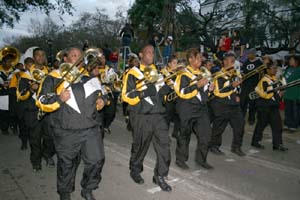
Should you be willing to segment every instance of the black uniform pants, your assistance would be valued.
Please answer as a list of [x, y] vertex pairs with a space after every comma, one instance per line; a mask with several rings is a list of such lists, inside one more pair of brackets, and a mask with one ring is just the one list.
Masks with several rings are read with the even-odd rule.
[[165, 115], [168, 127], [170, 127], [170, 123], [172, 122], [174, 123], [174, 127], [173, 134], [174, 136], [178, 136], [178, 132], [180, 128], [180, 122], [178, 114], [176, 111], [175, 107], [175, 103], [171, 102], [172, 103], [167, 103], [166, 106], [166, 111]]
[[111, 101], [110, 105], [104, 107], [103, 111], [104, 115], [104, 123], [103, 121], [104, 128], [109, 128], [114, 119], [116, 115], [117, 102], [118, 96], [113, 95], [115, 96], [112, 99], [111, 97]]
[[90, 191], [97, 189], [99, 184], [101, 180], [101, 172], [105, 161], [103, 141], [101, 135], [101, 130], [99, 126], [82, 130], [68, 130], [57, 128], [53, 128], [55, 148], [56, 148], [58, 160], [57, 167], [57, 190], [59, 194], [70, 193], [74, 191], [75, 187], [75, 180], [76, 172], [82, 158], [84, 165], [84, 169], [81, 184], [83, 190]]
[[247, 113], [247, 110], [249, 110], [248, 115], [248, 122], [255, 122], [256, 106], [256, 100], [250, 100], [249, 95], [249, 93], [253, 91], [249, 91], [249, 89], [242, 89], [240, 96], [240, 103], [241, 109], [244, 117], [244, 119]]
[[1, 131], [8, 131], [10, 119], [10, 115], [9, 111], [1, 110], [0, 111], [0, 125]]
[[196, 162], [201, 163], [205, 163], [207, 158], [208, 150], [208, 146], [211, 135], [211, 131], [210, 122], [207, 109], [205, 111], [201, 111], [201, 113], [197, 116], [193, 117], [189, 114], [187, 113], [183, 114], [179, 114], [180, 118], [180, 131], [179, 135], [177, 139], [176, 158], [176, 160], [183, 162], [187, 161], [189, 157], [189, 145], [191, 137], [192, 132], [196, 134], [197, 140], [197, 145], [195, 158]]
[[53, 139], [49, 124], [48, 123], [47, 118], [45, 118], [40, 121], [34, 122], [34, 126], [30, 126], [28, 130], [29, 132], [29, 141], [31, 150], [30, 159], [33, 166], [36, 166], [41, 165], [41, 161], [42, 157], [46, 158], [50, 158], [55, 154], [55, 150], [53, 142]]
[[282, 122], [281, 117], [279, 112], [279, 108], [275, 107], [258, 107], [257, 112], [257, 121], [252, 139], [252, 143], [257, 143], [262, 140], [263, 134], [263, 132], [267, 125], [270, 124], [272, 132], [272, 136], [273, 146], [277, 146], [281, 144], [282, 144]]
[[[235, 106], [230, 109], [226, 109], [226, 112], [222, 112], [218, 111], [213, 113], [218, 113], [215, 116], [213, 123], [212, 132], [211, 144], [209, 145], [212, 147], [220, 147], [222, 143], [222, 135], [224, 131], [228, 124], [229, 123], [232, 128], [233, 133], [232, 148], [237, 148], [241, 147], [244, 133], [244, 121], [242, 113], [239, 106]], [[224, 107], [226, 106], [225, 104]]]
[[167, 176], [168, 174], [171, 156], [170, 153], [170, 139], [168, 135], [168, 127], [165, 118], [163, 114], [147, 114], [147, 115], [130, 112], [130, 121], [132, 125], [133, 129], [132, 133], [133, 139], [129, 168], [131, 171], [131, 173], [141, 173], [143, 170], [143, 162], [152, 140], [157, 159], [154, 171], [154, 176]]

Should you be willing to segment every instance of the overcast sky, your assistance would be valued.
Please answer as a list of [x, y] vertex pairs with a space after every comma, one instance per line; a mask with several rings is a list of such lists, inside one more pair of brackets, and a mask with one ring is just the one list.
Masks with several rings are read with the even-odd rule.
[[[60, 20], [57, 12], [53, 11], [50, 13], [50, 17], [57, 23], [64, 23], [66, 26], [72, 23], [72, 21], [76, 21], [81, 12], [95, 12], [96, 8], [102, 9], [106, 9], [106, 13], [111, 17], [115, 17], [114, 16], [119, 6], [125, 11], [133, 4], [134, 0], [72, 0], [72, 3], [75, 9], [73, 16], [65, 15], [62, 17], [66, 20], [64, 22]], [[4, 27], [0, 30], [0, 47], [5, 45], [3, 39], [7, 37], [14, 36], [25, 35], [29, 35], [27, 26], [29, 25], [31, 18], [36, 19], [43, 21], [46, 16], [45, 14], [39, 11], [29, 11], [21, 15], [21, 20], [15, 24], [13, 29]]]

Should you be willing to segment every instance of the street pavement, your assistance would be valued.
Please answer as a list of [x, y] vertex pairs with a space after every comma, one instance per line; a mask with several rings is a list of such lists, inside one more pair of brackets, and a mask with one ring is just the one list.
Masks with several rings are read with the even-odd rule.
[[[131, 143], [131, 133], [126, 130], [125, 121], [119, 113], [112, 125], [112, 134], [105, 136], [104, 142], [106, 159], [102, 174], [103, 179], [94, 194], [97, 200], [213, 200], [300, 200], [300, 131], [292, 134], [284, 132], [284, 143], [290, 150], [286, 153], [272, 151], [271, 137], [269, 127], [265, 131], [264, 138], [262, 143], [267, 149], [258, 151], [250, 146], [251, 137], [254, 126], [246, 126], [243, 149], [247, 153], [247, 157], [239, 157], [229, 151], [232, 138], [232, 130], [228, 126], [223, 136], [223, 143], [221, 150], [225, 152], [226, 156], [217, 156], [209, 153], [208, 162], [214, 166], [214, 170], [205, 170], [194, 163], [194, 154], [196, 146], [196, 137], [192, 136], [190, 147], [189, 170], [182, 170], [175, 165], [175, 151], [176, 143], [175, 139], [171, 138], [172, 161], [168, 178], [168, 182], [172, 185], [173, 189], [172, 193], [162, 192], [159, 187], [152, 183], [153, 170], [156, 158], [152, 145], [144, 161], [144, 170], [142, 174], [146, 184], [138, 185], [131, 180], [128, 167]], [[43, 161], [43, 170], [38, 173], [33, 173], [29, 159], [30, 150], [20, 151], [20, 141], [17, 136], [11, 134], [7, 136], [0, 134], [0, 200], [55, 200], [59, 198], [56, 192], [56, 168], [47, 168]], [[80, 194], [80, 182], [83, 170], [82, 162], [77, 172], [76, 183], [76, 189], [71, 198], [77, 200], [81, 199]]]

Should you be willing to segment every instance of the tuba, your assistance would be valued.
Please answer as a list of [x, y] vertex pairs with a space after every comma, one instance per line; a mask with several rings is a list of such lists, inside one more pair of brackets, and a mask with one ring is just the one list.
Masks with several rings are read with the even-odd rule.
[[19, 64], [20, 57], [20, 53], [15, 47], [9, 46], [5, 46], [7, 47], [3, 47], [0, 51], [0, 61], [2, 61], [2, 60], [5, 56], [10, 55], [13, 57], [12, 65], [15, 66], [18, 62]]

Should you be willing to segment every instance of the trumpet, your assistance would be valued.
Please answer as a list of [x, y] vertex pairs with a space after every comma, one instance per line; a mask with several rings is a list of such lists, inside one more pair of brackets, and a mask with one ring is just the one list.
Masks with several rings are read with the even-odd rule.
[[[213, 76], [210, 71], [206, 68], [205, 67], [201, 67], [200, 69], [200, 73], [195, 79], [191, 80], [189, 84], [185, 89], [194, 85], [197, 84], [198, 81], [202, 79], [208, 79], [210, 81], [213, 77]], [[178, 98], [178, 96], [174, 90], [173, 92], [169, 93], [166, 97], [166, 101], [169, 102], [173, 101], [174, 100], [177, 98]]]

